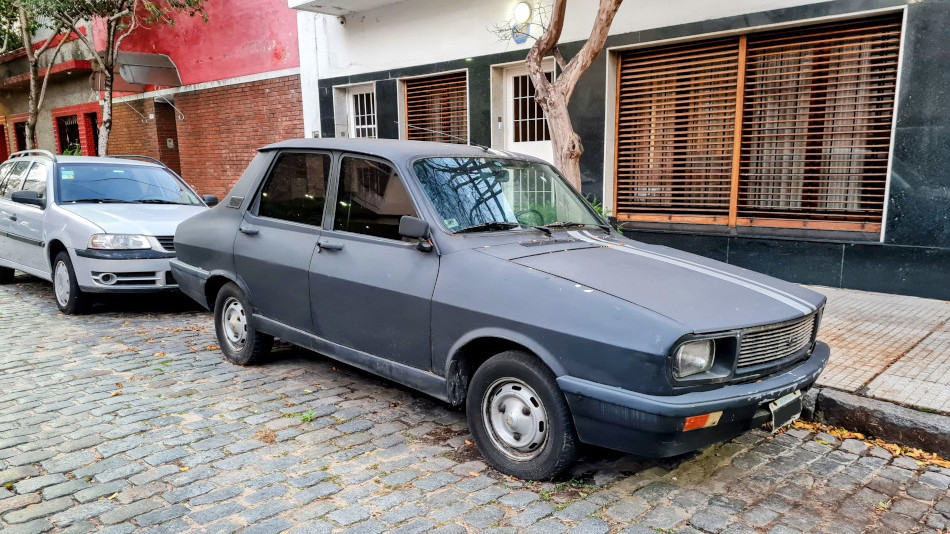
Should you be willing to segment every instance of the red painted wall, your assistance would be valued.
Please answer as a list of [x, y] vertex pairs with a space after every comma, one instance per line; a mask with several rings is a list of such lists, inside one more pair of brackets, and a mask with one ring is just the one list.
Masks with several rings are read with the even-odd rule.
[[[200, 17], [189, 17], [185, 14], [176, 15], [175, 26], [157, 26], [150, 28], [140, 28], [122, 42], [121, 50], [135, 52], [160, 53], [168, 55], [178, 67], [183, 86], [296, 67], [300, 65], [297, 35], [296, 12], [288, 7], [286, 0], [209, 0], [204, 3], [209, 23], [204, 23]], [[93, 26], [97, 44], [101, 49], [104, 26], [101, 21]]]

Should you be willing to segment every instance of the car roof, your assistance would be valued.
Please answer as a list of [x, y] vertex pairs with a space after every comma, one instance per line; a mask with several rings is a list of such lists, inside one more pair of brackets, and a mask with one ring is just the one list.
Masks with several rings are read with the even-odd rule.
[[317, 149], [356, 152], [404, 162], [419, 157], [510, 157], [535, 161], [542, 161], [535, 157], [473, 145], [389, 139], [347, 138], [299, 138], [268, 145], [258, 150], [265, 151], [284, 149]]
[[[161, 167], [163, 166], [146, 160], [136, 160], [117, 157], [79, 156], [72, 156], [56, 155], [55, 164], [74, 164], [78, 163], [93, 164], [131, 165], [140, 166]], [[7, 162], [16, 161], [44, 161], [48, 162], [53, 161], [47, 156], [27, 155], [25, 156], [19, 156], [6, 160]]]

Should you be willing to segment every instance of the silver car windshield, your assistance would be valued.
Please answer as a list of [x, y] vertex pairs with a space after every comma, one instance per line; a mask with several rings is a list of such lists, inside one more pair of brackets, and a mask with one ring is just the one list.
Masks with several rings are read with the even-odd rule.
[[594, 214], [589, 206], [563, 179], [550, 165], [521, 160], [500, 158], [428, 158], [417, 161], [413, 168], [425, 192], [447, 228], [452, 232], [505, 230], [526, 227], [603, 226], [603, 222]]
[[65, 164], [58, 165], [57, 183], [60, 203], [102, 202], [200, 205], [201, 201], [175, 176], [164, 168], [140, 165], [105, 164], [97, 163]]

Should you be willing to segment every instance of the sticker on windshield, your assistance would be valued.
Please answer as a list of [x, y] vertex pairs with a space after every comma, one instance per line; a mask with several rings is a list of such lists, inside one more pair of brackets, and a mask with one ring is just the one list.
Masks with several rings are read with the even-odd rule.
[[64, 180], [73, 180], [74, 178], [74, 171], [70, 170], [66, 170], [64, 169], [62, 170], [61, 171], [61, 178]]
[[449, 230], [454, 230], [459, 227], [459, 225], [456, 219], [452, 218], [448, 219], [444, 219], [444, 221]]

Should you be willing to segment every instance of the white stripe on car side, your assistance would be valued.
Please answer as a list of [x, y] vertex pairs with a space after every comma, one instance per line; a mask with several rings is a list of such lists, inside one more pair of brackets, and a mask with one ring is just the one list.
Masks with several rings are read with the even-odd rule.
[[[629, 247], [647, 254], [690, 264], [706, 270], [712, 271], [755, 285], [782, 295], [798, 302], [810, 309], [812, 312], [818, 308], [806, 300], [786, 292], [758, 281], [712, 267], [688, 260], [649, 250], [624, 243], [623, 247]], [[588, 231], [582, 232], [588, 237], [604, 243], [614, 244], [592, 234]]]
[[719, 271], [697, 264], [683, 260], [635, 248], [625, 244], [616, 244], [585, 235], [579, 232], [571, 231], [570, 235], [575, 238], [586, 242], [603, 245], [624, 253], [632, 254], [677, 266], [729, 282], [746, 288], [783, 303], [805, 314], [813, 312], [815, 308], [798, 303], [797, 298], [788, 298], [780, 291], [737, 276]]

